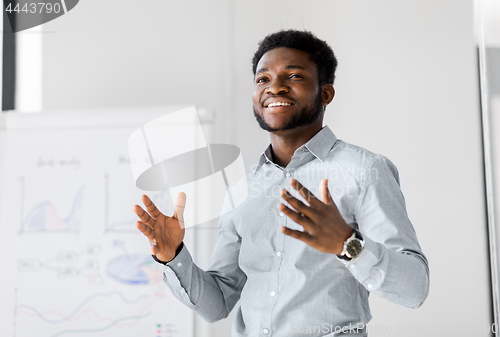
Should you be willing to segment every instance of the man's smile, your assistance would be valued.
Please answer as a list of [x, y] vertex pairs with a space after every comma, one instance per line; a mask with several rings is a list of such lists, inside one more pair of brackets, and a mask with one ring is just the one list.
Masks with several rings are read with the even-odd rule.
[[274, 97], [276, 98], [270, 98], [266, 99], [263, 103], [263, 107], [266, 108], [280, 107], [284, 107], [294, 105], [294, 103], [289, 99], [278, 98]]
[[267, 107], [269, 108], [271, 107], [288, 106], [293, 105], [292, 103], [286, 102], [271, 102], [273, 103], [269, 103]]

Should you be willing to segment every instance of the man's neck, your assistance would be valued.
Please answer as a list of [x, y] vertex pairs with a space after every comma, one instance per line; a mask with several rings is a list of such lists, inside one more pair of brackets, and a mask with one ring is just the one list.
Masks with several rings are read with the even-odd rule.
[[271, 140], [271, 147], [273, 158], [273, 162], [283, 167], [287, 166], [296, 150], [298, 148], [309, 141], [311, 139], [322, 129], [322, 122], [321, 124], [317, 124], [285, 131], [273, 133], [270, 134]]

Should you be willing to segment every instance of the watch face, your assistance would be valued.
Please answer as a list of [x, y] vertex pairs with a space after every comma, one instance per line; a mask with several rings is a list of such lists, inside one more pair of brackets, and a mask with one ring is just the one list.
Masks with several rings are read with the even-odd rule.
[[355, 257], [360, 254], [363, 248], [363, 246], [359, 240], [353, 240], [349, 242], [347, 248], [347, 252], [350, 256], [351, 258]]

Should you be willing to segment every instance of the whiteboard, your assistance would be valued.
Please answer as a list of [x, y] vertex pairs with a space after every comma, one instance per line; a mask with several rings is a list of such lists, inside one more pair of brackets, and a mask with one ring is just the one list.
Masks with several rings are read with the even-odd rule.
[[[137, 108], [50, 112], [33, 114], [3, 114], [0, 122], [3, 151], [1, 159], [3, 166], [0, 230], [0, 328], [0, 336], [32, 337], [87, 336], [131, 336], [186, 337], [193, 336], [194, 313], [176, 299], [162, 282], [162, 273], [150, 256], [148, 240], [134, 227], [136, 217], [132, 210], [133, 204], [140, 204], [140, 196], [146, 192], [136, 189], [129, 163], [127, 141], [130, 134], [145, 122], [178, 109], [178, 107]], [[167, 215], [173, 213], [172, 199], [167, 191], [147, 193]], [[185, 243], [194, 254], [194, 231], [187, 228]]]

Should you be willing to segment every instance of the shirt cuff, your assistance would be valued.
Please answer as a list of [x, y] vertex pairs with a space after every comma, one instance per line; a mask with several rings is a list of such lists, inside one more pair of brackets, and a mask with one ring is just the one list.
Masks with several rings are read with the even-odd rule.
[[[176, 250], [174, 258], [178, 255], [184, 246], [183, 240]], [[165, 265], [169, 262], [165, 262], [158, 259], [156, 255], [152, 255], [153, 259], [158, 263]]]
[[192, 257], [184, 244], [180, 250], [174, 258], [170, 261], [166, 263], [159, 262], [160, 269], [168, 276], [168, 273], [172, 273], [181, 275], [186, 271], [186, 267], [193, 263]]
[[164, 275], [163, 280], [171, 290], [175, 297], [192, 309], [196, 309], [196, 306], [190, 299], [186, 289], [181, 283], [183, 279], [185, 280], [190, 278], [190, 274], [193, 267], [193, 260], [187, 248], [184, 245], [181, 250], [174, 259], [165, 264], [160, 263], [159, 266]]
[[368, 291], [372, 291], [378, 289], [382, 283], [385, 276], [384, 265], [387, 261], [383, 261], [383, 252], [379, 244], [371, 240], [365, 236], [363, 236], [365, 242], [363, 251], [361, 253], [358, 257], [350, 261], [345, 261], [345, 265], [350, 271], [353, 276], [362, 284], [363, 284]]

